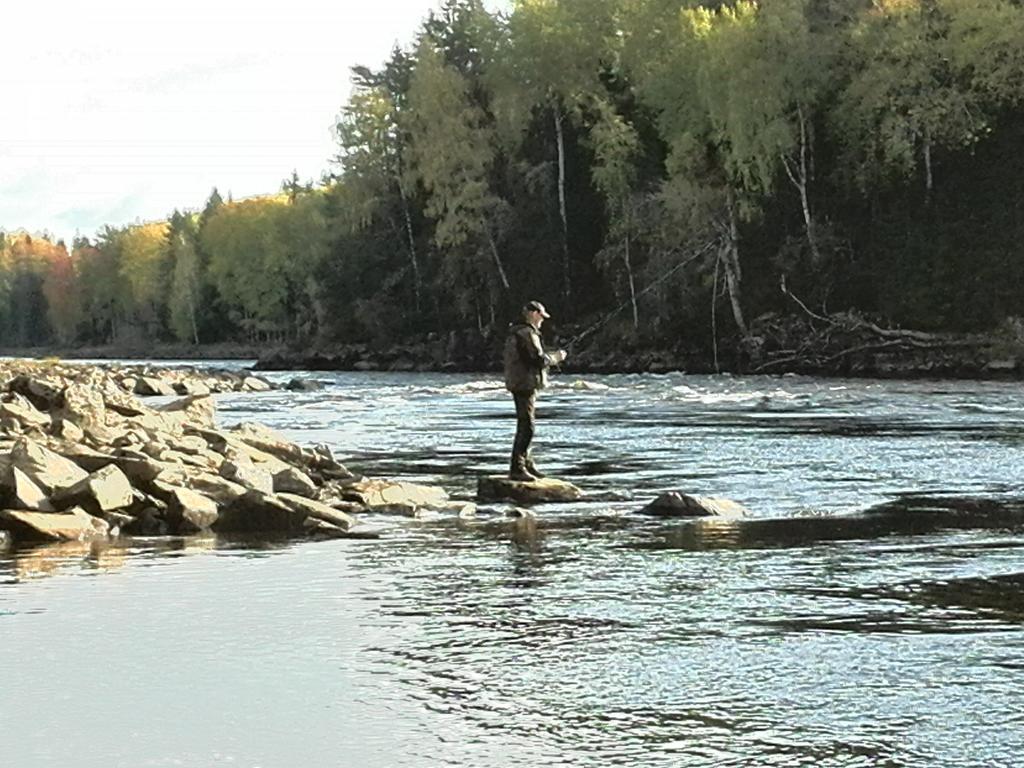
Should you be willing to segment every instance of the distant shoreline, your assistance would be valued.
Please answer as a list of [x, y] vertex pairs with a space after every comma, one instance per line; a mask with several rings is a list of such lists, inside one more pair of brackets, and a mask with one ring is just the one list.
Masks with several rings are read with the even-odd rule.
[[267, 349], [250, 345], [220, 343], [208, 345], [157, 344], [153, 345], [115, 345], [80, 347], [51, 346], [24, 348], [0, 348], [0, 357], [36, 359], [56, 358], [66, 360], [153, 360], [157, 361], [178, 360], [214, 361], [219, 360], [257, 360]]
[[[721, 349], [718, 362], [707, 351], [664, 347], [624, 347], [597, 340], [573, 351], [561, 371], [568, 374], [667, 373], [755, 375], [794, 374], [832, 378], [1024, 380], [1024, 352], [992, 336], [938, 336], [926, 343], [909, 331], [906, 338], [865, 341], [862, 337], [848, 335], [838, 345], [832, 336], [828, 345], [800, 341], [807, 354], [787, 356], [783, 350], [765, 348], [741, 355], [734, 345]], [[225, 343], [206, 345], [159, 344], [148, 347], [125, 345], [73, 348], [55, 346], [22, 349], [0, 348], [0, 357], [75, 360], [132, 360], [208, 362], [225, 361], [254, 361], [253, 371], [497, 373], [501, 370], [502, 335], [468, 331], [445, 335], [431, 334], [414, 338], [403, 344], [379, 345], [360, 343], [270, 347]]]

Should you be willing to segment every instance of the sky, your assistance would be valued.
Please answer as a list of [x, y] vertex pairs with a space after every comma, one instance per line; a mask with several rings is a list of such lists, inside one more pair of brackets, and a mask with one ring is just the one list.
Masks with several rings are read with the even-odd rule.
[[174, 208], [200, 209], [214, 187], [237, 198], [276, 191], [294, 169], [302, 180], [319, 179], [336, 151], [331, 129], [350, 91], [349, 70], [354, 64], [380, 65], [396, 43], [409, 46], [420, 22], [441, 0], [245, 0], [180, 0], [166, 5], [139, 0], [5, 0], [0, 53], [0, 230], [45, 231], [69, 241], [77, 233], [91, 237], [104, 224], [120, 225], [165, 218]]

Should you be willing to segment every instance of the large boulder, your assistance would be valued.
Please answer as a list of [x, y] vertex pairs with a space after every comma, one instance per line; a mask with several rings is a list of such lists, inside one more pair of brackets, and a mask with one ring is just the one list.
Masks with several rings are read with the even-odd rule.
[[679, 491], [671, 491], [660, 495], [640, 510], [640, 514], [662, 517], [687, 518], [709, 517], [740, 518], [748, 516], [749, 511], [738, 503], [729, 499], [686, 494]]
[[313, 379], [292, 378], [287, 384], [285, 388], [290, 391], [310, 392], [323, 390], [324, 386], [323, 382]]
[[207, 396], [211, 394], [210, 387], [200, 380], [196, 379], [185, 379], [176, 383], [172, 386], [177, 394], [185, 396]]
[[53, 507], [48, 500], [46, 495], [23, 471], [13, 466], [5, 466], [0, 471], [0, 507], [14, 509], [34, 511], [53, 511]]
[[83, 439], [85, 435], [83, 430], [75, 423], [66, 419], [58, 419], [52, 424], [51, 434], [64, 440], [70, 443], [80, 443]]
[[86, 477], [88, 473], [73, 462], [57, 454], [33, 440], [23, 437], [15, 444], [10, 456], [10, 464], [20, 469], [37, 485], [46, 493], [70, 487]]
[[527, 482], [512, 480], [504, 476], [483, 476], [478, 479], [477, 500], [482, 502], [511, 501], [522, 504], [549, 502], [565, 502], [577, 500], [582, 497], [582, 491], [576, 486], [567, 482], [551, 478], [545, 478]]
[[232, 427], [231, 435], [257, 451], [273, 456], [289, 465], [304, 465], [307, 458], [300, 447], [288, 441], [278, 433], [263, 425], [250, 422], [244, 422]]
[[63, 391], [66, 383], [56, 376], [40, 376], [24, 374], [18, 374], [7, 385], [8, 390], [23, 395], [40, 411], [48, 411], [52, 408], [60, 408], [63, 404]]
[[215, 529], [222, 533], [250, 534], [254, 533], [296, 535], [324, 534], [328, 530], [325, 525], [342, 532], [348, 532], [355, 524], [355, 520], [343, 512], [307, 498], [291, 494], [270, 495], [251, 491], [222, 510]]
[[90, 515], [80, 508], [76, 507], [63, 513], [57, 513], [5, 510], [0, 510], [0, 530], [7, 530], [15, 540], [33, 541], [60, 540], [84, 540], [107, 537], [110, 528], [106, 522]]
[[107, 431], [105, 402], [100, 389], [78, 383], [71, 383], [65, 390], [64, 395], [63, 418], [76, 424], [88, 433], [95, 431], [105, 435]]
[[143, 376], [138, 378], [135, 384], [134, 393], [141, 396], [172, 396], [176, 394], [172, 386], [161, 378], [150, 376]]
[[317, 493], [317, 486], [308, 475], [293, 467], [289, 467], [273, 475], [273, 492], [278, 493], [290, 493], [309, 498], [314, 498]]
[[[111, 382], [106, 381], [101, 392], [106, 410], [128, 417], [137, 416], [147, 413], [150, 409], [141, 403], [139, 399], [129, 392], [124, 391]], [[129, 390], [134, 389], [136, 380], [132, 380]]]
[[9, 418], [18, 422], [24, 430], [34, 427], [41, 429], [45, 429], [51, 425], [51, 418], [49, 414], [41, 412], [35, 408], [29, 400], [23, 396], [12, 392], [5, 401], [0, 401], [0, 418]]
[[274, 478], [270, 473], [256, 467], [252, 461], [246, 456], [241, 456], [234, 460], [227, 460], [220, 466], [220, 475], [226, 479], [241, 485], [250, 490], [254, 490], [266, 494], [271, 494], [274, 490]]
[[269, 391], [273, 388], [271, 384], [264, 379], [252, 376], [247, 376], [242, 381], [240, 387], [241, 391], [252, 392], [262, 392]]
[[250, 491], [221, 510], [219, 518], [215, 526], [216, 532], [238, 534], [271, 534], [298, 535], [306, 533], [305, 522], [309, 515], [304, 511], [272, 495], [254, 491]]
[[115, 464], [109, 464], [96, 471], [77, 483], [65, 489], [60, 490], [53, 494], [51, 501], [57, 508], [62, 509], [72, 506], [80, 506], [94, 514], [122, 509], [130, 506], [134, 500], [133, 488], [127, 476]]
[[165, 404], [158, 409], [160, 413], [172, 418], [180, 424], [186, 423], [204, 428], [214, 428], [216, 407], [213, 397], [207, 395], [190, 396]]
[[154, 480], [140, 484], [145, 490], [157, 498], [166, 502], [170, 501], [169, 487], [181, 487], [201, 494], [211, 499], [218, 505], [226, 505], [245, 493], [246, 489], [242, 486], [213, 473], [201, 471], [180, 465], [165, 464], [164, 468]]
[[183, 487], [170, 485], [157, 480], [153, 485], [163, 493], [168, 505], [166, 517], [168, 523], [174, 531], [180, 535], [192, 534], [208, 529], [217, 522], [219, 515], [217, 504], [210, 498], [200, 493]]

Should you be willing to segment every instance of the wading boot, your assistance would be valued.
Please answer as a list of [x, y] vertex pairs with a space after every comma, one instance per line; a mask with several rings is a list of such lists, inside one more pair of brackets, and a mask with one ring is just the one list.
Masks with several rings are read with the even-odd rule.
[[542, 479], [546, 476], [540, 471], [539, 471], [533, 461], [532, 457], [527, 456], [524, 463], [525, 471], [537, 479]]
[[526, 466], [526, 460], [524, 457], [514, 456], [511, 463], [509, 475], [510, 480], [521, 482], [531, 482], [537, 479], [534, 475], [527, 471]]

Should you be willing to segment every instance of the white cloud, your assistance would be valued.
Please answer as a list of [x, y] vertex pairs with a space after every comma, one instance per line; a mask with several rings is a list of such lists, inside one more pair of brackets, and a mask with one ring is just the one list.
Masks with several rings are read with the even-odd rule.
[[199, 208], [214, 186], [237, 197], [274, 191], [294, 168], [302, 178], [319, 178], [335, 150], [330, 128], [349, 91], [349, 68], [356, 63], [380, 64], [396, 43], [408, 44], [423, 17], [439, 3], [429, 0], [239, 2], [235, 0], [183, 0], [162, 6], [131, 0], [93, 0], [86, 2], [5, 2], [0, 58], [0, 89], [5, 107], [0, 126], [0, 228], [46, 229], [67, 239], [77, 229], [89, 235], [102, 225], [161, 218], [177, 207]]

